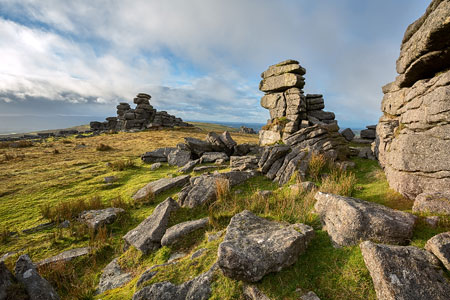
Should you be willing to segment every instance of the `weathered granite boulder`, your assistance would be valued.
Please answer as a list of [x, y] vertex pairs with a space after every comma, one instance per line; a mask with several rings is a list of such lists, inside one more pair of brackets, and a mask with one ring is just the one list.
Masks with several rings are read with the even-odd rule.
[[443, 264], [447, 270], [450, 270], [450, 232], [445, 232], [434, 236], [434, 237], [428, 240], [425, 246], [425, 249], [429, 251], [435, 255]]
[[170, 152], [167, 157], [169, 165], [181, 167], [185, 165], [191, 160], [191, 152], [189, 151], [181, 150], [177, 149], [177, 150]]
[[230, 166], [232, 171], [239, 171], [254, 170], [258, 168], [258, 164], [259, 160], [258, 157], [251, 155], [247, 156], [231, 156], [230, 159]]
[[259, 133], [259, 144], [262, 146], [270, 145], [274, 144], [282, 140], [281, 132], [269, 130], [260, 130]]
[[15, 281], [13, 274], [8, 270], [4, 263], [5, 262], [0, 262], [0, 300], [6, 300], [8, 295], [7, 296], [7, 291], [9, 287], [13, 285]]
[[15, 266], [15, 275], [18, 281], [23, 284], [27, 293], [29, 296], [30, 300], [59, 300], [60, 298], [54, 289], [49, 283], [49, 282], [40, 276], [36, 269], [36, 266], [32, 262], [28, 255], [21, 255], [18, 259]]
[[418, 195], [414, 201], [413, 210], [415, 212], [437, 213], [439, 214], [450, 215], [450, 192], [445, 192], [442, 193], [438, 192], [434, 193], [423, 193]]
[[220, 136], [220, 135], [215, 132], [209, 132], [206, 137], [206, 142], [208, 142], [212, 147], [212, 151], [217, 152], [225, 152], [228, 154], [229, 149], [222, 140]]
[[79, 217], [79, 221], [86, 224], [91, 228], [95, 230], [105, 225], [113, 223], [116, 219], [118, 214], [123, 213], [124, 209], [120, 208], [116, 208], [110, 207], [112, 208], [108, 208], [99, 210], [91, 210], [82, 212]]
[[254, 282], [258, 281], [271, 272], [278, 272], [284, 268], [293, 264], [297, 260], [299, 255], [305, 251], [309, 242], [314, 235], [313, 228], [303, 224], [285, 225], [258, 217], [249, 211], [246, 210], [232, 217], [223, 242], [219, 245], [218, 254], [218, 264], [225, 275], [233, 279]]
[[176, 201], [169, 197], [155, 208], [152, 214], [135, 228], [127, 233], [123, 238], [127, 245], [132, 245], [145, 254], [153, 250], [158, 249], [161, 245], [161, 240], [166, 231], [168, 222], [171, 212], [176, 210], [179, 207]]
[[355, 135], [351, 129], [349, 128], [347, 128], [345, 129], [341, 132], [341, 134], [347, 141], [352, 141], [355, 136]]
[[161, 246], [167, 246], [175, 243], [181, 238], [199, 229], [206, 227], [209, 222], [208, 217], [201, 219], [192, 221], [188, 221], [177, 224], [167, 229], [166, 233], [164, 235], [161, 240]]
[[135, 200], [139, 200], [144, 199], [150, 195], [150, 194], [157, 195], [161, 193], [176, 187], [181, 187], [185, 185], [185, 184], [189, 182], [190, 175], [184, 175], [171, 178], [163, 178], [149, 183], [134, 194], [132, 198]]
[[190, 173], [200, 161], [200, 159], [196, 159], [198, 160], [192, 160], [186, 163], [185, 165], [178, 169], [178, 172], [183, 173]]
[[263, 79], [260, 83], [259, 89], [264, 92], [272, 92], [283, 91], [289, 88], [296, 87], [303, 88], [305, 84], [304, 78], [302, 75], [291, 73], [279, 74], [281, 75], [271, 76]]
[[61, 262], [66, 262], [78, 257], [84, 256], [89, 254], [90, 248], [88, 247], [85, 247], [81, 248], [76, 248], [65, 251], [57, 255], [44, 259], [37, 263], [37, 266], [42, 266], [54, 263]]
[[200, 163], [208, 163], [215, 162], [220, 159], [227, 161], [229, 160], [229, 156], [222, 152], [204, 152], [200, 159]]
[[360, 246], [365, 263], [371, 275], [375, 288], [378, 300], [408, 300], [412, 299], [419, 300], [442, 300], [447, 299], [450, 294], [450, 285], [447, 279], [440, 274], [438, 266], [439, 262], [433, 255], [428, 252], [412, 246], [393, 246], [373, 243], [369, 241], [364, 241]]
[[125, 273], [120, 266], [118, 262], [118, 258], [114, 258], [103, 270], [100, 278], [99, 285], [97, 291], [98, 294], [104, 293], [106, 291], [120, 287], [124, 285], [130, 281], [133, 277], [131, 273]]
[[233, 139], [231, 135], [228, 131], [224, 131], [220, 136], [220, 139], [225, 146], [231, 151], [232, 151], [237, 144]]
[[394, 210], [378, 204], [364, 201], [359, 199], [331, 194], [317, 192], [315, 198], [317, 201], [314, 207], [333, 242], [339, 246], [355, 245], [362, 240], [369, 240], [379, 242], [394, 244], [407, 244], [412, 237], [416, 216], [405, 212]]
[[149, 152], [144, 153], [141, 157], [142, 161], [145, 163], [166, 162], [168, 161], [168, 155], [172, 152], [177, 150], [177, 148], [171, 147], [163, 147], [165, 148], [160, 148], [156, 150]]
[[450, 43], [448, 37], [450, 30], [450, 5], [449, 1], [433, 0], [429, 6], [425, 14], [419, 19], [408, 27], [403, 40], [397, 66], [398, 76], [395, 81], [383, 87], [384, 97], [382, 103], [383, 114], [377, 126], [377, 134], [376, 147], [378, 151], [378, 158], [385, 171], [390, 186], [408, 198], [413, 199], [419, 194], [446, 191], [450, 185], [450, 161], [448, 153], [450, 146], [450, 95], [450, 66], [449, 51]]
[[132, 300], [186, 300], [188, 299], [193, 300], [205, 300], [209, 299], [211, 292], [210, 285], [212, 281], [213, 274], [216, 268], [215, 264], [210, 270], [196, 277], [195, 278], [180, 285], [175, 285], [168, 281], [156, 283], [145, 287], [134, 294]]
[[202, 154], [206, 152], [212, 152], [213, 150], [213, 145], [205, 141], [190, 137], [185, 137], [184, 139], [186, 144], [192, 153], [196, 154], [200, 158]]

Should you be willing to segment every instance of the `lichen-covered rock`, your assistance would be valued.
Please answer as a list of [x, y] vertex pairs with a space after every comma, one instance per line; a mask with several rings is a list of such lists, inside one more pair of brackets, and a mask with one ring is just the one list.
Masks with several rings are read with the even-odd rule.
[[54, 289], [49, 283], [49, 282], [40, 276], [36, 269], [36, 266], [32, 262], [28, 255], [21, 255], [18, 259], [16, 263], [15, 270], [15, 275], [18, 281], [23, 284], [24, 287], [31, 300], [59, 300], [60, 298]]
[[59, 254], [45, 259], [37, 263], [38, 266], [42, 266], [63, 261], [66, 262], [78, 257], [88, 255], [91, 248], [87, 247], [82, 247], [84, 248], [77, 248], [68, 250], [63, 252]]
[[183, 166], [190, 161], [191, 157], [191, 152], [189, 151], [181, 150], [177, 149], [177, 150], [171, 152], [168, 156], [168, 161], [169, 165], [181, 167]]
[[12, 274], [7, 268], [4, 263], [5, 262], [0, 262], [0, 300], [6, 300], [8, 295], [7, 296], [7, 291], [9, 287], [13, 285], [15, 280], [13, 275]]
[[168, 222], [171, 212], [176, 210], [179, 207], [176, 201], [169, 197], [155, 208], [152, 214], [142, 222], [135, 228], [127, 233], [123, 238], [128, 245], [132, 245], [145, 254], [153, 250], [158, 249], [161, 245], [161, 240], [166, 231]]
[[164, 235], [161, 240], [161, 246], [167, 246], [176, 243], [180, 239], [189, 234], [197, 230], [205, 227], [209, 222], [208, 217], [201, 219], [192, 221], [188, 221], [177, 224], [167, 229]]
[[413, 210], [415, 212], [437, 213], [439, 214], [450, 215], [450, 192], [445, 192], [441, 193], [423, 193], [418, 195], [414, 201]]
[[149, 183], [134, 194], [132, 198], [135, 200], [139, 200], [144, 199], [152, 195], [154, 196], [171, 189], [177, 187], [182, 187], [189, 182], [190, 175], [184, 175], [171, 178], [162, 178], [158, 180]]
[[412, 299], [417, 300], [446, 300], [450, 294], [450, 285], [448, 280], [439, 273], [438, 260], [433, 255], [428, 252], [412, 246], [393, 246], [373, 243], [368, 240], [360, 244], [361, 251], [366, 265], [371, 275], [375, 288], [378, 300], [408, 300]]
[[262, 146], [271, 145], [281, 141], [282, 137], [281, 136], [281, 132], [268, 130], [260, 130], [259, 133], [259, 145]]
[[100, 278], [99, 285], [97, 292], [99, 294], [103, 293], [106, 291], [120, 287], [124, 285], [132, 279], [133, 277], [131, 273], [125, 273], [120, 266], [118, 262], [118, 258], [114, 258], [103, 270]]
[[434, 236], [434, 237], [428, 240], [425, 246], [425, 249], [429, 251], [435, 255], [443, 264], [447, 270], [450, 270], [450, 232], [445, 232]]
[[315, 198], [317, 201], [314, 207], [333, 242], [339, 246], [355, 245], [362, 240], [369, 240], [377, 242], [396, 244], [407, 244], [412, 237], [416, 216], [402, 211], [394, 210], [378, 204], [364, 201], [359, 199], [331, 194], [317, 192]]
[[292, 265], [297, 260], [299, 255], [305, 251], [309, 242], [314, 235], [313, 228], [303, 224], [286, 225], [261, 218], [246, 210], [232, 217], [223, 242], [219, 245], [218, 256], [218, 264], [225, 275], [233, 279], [254, 282], [258, 281], [271, 272], [277, 272], [288, 266]]
[[104, 225], [113, 223], [116, 219], [118, 214], [123, 213], [125, 209], [119, 208], [105, 208], [107, 209], [95, 210], [91, 210], [82, 212], [79, 217], [80, 222], [84, 223], [96, 231], [99, 227], [105, 226]]

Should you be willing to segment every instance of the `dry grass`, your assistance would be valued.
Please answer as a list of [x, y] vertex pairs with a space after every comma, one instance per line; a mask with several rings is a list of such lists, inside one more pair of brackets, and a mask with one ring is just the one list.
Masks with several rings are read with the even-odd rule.
[[133, 160], [129, 159], [127, 160], [123, 160], [112, 162], [108, 164], [112, 170], [117, 171], [122, 171], [128, 169], [134, 168], [136, 167], [136, 163]]
[[323, 170], [327, 164], [327, 160], [323, 154], [316, 153], [312, 153], [308, 169], [309, 175], [317, 181], [320, 174]]
[[34, 145], [33, 142], [25, 140], [20, 140], [22, 141], [6, 142], [0, 142], [0, 149], [7, 148], [26, 148], [31, 147]]
[[322, 183], [320, 187], [320, 191], [344, 196], [351, 196], [355, 188], [357, 181], [356, 175], [351, 172], [343, 170], [339, 168], [334, 168], [326, 178], [322, 180]]
[[100, 197], [95, 196], [86, 201], [87, 200], [82, 199], [78, 199], [73, 201], [67, 201], [61, 202], [56, 205], [52, 207], [48, 204], [45, 204], [40, 207], [40, 211], [43, 218], [49, 219], [56, 222], [60, 222], [66, 220], [72, 220], [78, 216], [82, 212], [87, 210], [100, 209], [104, 207]]
[[109, 151], [114, 149], [110, 146], [106, 144], [100, 143], [96, 148], [97, 151]]
[[225, 178], [218, 178], [215, 183], [216, 185], [216, 199], [219, 201], [225, 201], [231, 198], [231, 196], [229, 180]]

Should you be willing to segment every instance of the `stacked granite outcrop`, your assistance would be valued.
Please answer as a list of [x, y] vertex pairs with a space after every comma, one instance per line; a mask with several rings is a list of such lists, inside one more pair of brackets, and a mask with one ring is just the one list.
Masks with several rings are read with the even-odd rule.
[[307, 71], [296, 61], [290, 59], [271, 66], [261, 74], [262, 80], [259, 87], [265, 94], [261, 100], [261, 106], [269, 110], [270, 114], [270, 119], [260, 132], [260, 142], [262, 146], [275, 143], [279, 141], [284, 140], [294, 133], [303, 128], [318, 124], [337, 124], [334, 113], [323, 111], [325, 107], [323, 96], [319, 94], [310, 94], [304, 95], [303, 88], [305, 84], [305, 80], [304, 76]]
[[389, 183], [391, 187], [407, 197], [413, 199], [421, 193], [449, 192], [450, 181], [450, 104], [450, 0], [433, 0], [427, 9], [425, 14], [407, 28], [401, 46], [400, 56], [397, 61], [397, 71], [399, 75], [395, 81], [383, 87], [384, 96], [382, 106], [383, 115], [380, 119], [376, 129], [377, 133], [377, 139], [374, 148], [380, 162], [384, 169]]
[[90, 125], [92, 131], [108, 131], [112, 130], [115, 131], [142, 130], [151, 128], [172, 127], [176, 126], [183, 127], [190, 127], [192, 125], [182, 121], [182, 119], [169, 114], [165, 111], [158, 112], [150, 103], [151, 96], [144, 93], [139, 93], [134, 99], [134, 103], [136, 104], [136, 108], [132, 109], [128, 103], [122, 102], [117, 107], [117, 117], [108, 117], [105, 122], [91, 122]]

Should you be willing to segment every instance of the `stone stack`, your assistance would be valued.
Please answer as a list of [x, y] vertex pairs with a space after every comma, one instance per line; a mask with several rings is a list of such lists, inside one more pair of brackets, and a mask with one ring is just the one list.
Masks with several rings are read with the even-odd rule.
[[400, 74], [395, 81], [383, 87], [384, 97], [382, 103], [383, 115], [380, 119], [376, 129], [377, 137], [374, 149], [378, 154], [378, 158], [385, 171], [390, 186], [407, 197], [413, 199], [421, 193], [432, 193], [449, 191], [450, 179], [450, 103], [450, 1], [434, 0], [427, 9], [425, 14], [407, 28], [401, 47], [400, 57], [397, 61], [397, 72]]
[[117, 117], [110, 117], [106, 118], [106, 122], [90, 122], [91, 130], [96, 131], [107, 131], [111, 130], [116, 131], [125, 131], [142, 130], [150, 128], [173, 127], [175, 126], [186, 127], [192, 126], [191, 125], [182, 121], [182, 119], [169, 114], [165, 111], [157, 112], [150, 103], [151, 96], [144, 93], [139, 93], [134, 99], [134, 103], [136, 104], [136, 108], [132, 109], [128, 103], [122, 102], [117, 107]]
[[319, 94], [309, 94], [305, 96], [303, 90], [305, 83], [305, 78], [302, 76], [307, 72], [304, 68], [300, 66], [298, 61], [292, 60], [287, 60], [271, 66], [266, 71], [261, 74], [262, 79], [259, 89], [265, 93], [261, 100], [261, 106], [269, 110], [270, 114], [270, 119], [260, 132], [260, 143], [262, 146], [272, 144], [285, 139], [300, 129], [313, 125], [320, 124], [337, 124], [334, 113], [330, 112], [326, 112], [322, 110], [325, 106], [323, 96]]

